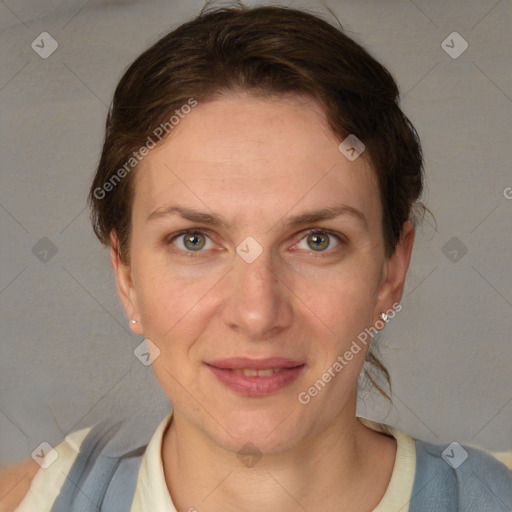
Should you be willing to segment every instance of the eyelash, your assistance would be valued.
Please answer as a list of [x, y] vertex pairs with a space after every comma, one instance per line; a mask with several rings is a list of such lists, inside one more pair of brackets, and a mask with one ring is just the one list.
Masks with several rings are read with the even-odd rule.
[[[310, 235], [315, 234], [324, 234], [329, 235], [337, 239], [337, 240], [341, 245], [331, 250], [321, 251], [317, 252], [312, 250], [310, 252], [316, 252], [314, 257], [326, 257], [331, 256], [332, 252], [337, 250], [342, 245], [346, 244], [346, 240], [343, 235], [321, 228], [314, 228], [309, 230], [299, 239], [298, 243]], [[183, 230], [177, 233], [173, 234], [166, 238], [165, 243], [167, 245], [173, 245], [174, 240], [175, 240], [182, 236], [192, 234], [202, 234], [211, 240], [206, 231], [198, 228], [188, 228], [190, 229]], [[179, 251], [190, 257], [198, 257], [203, 251], [191, 251], [175, 248]]]

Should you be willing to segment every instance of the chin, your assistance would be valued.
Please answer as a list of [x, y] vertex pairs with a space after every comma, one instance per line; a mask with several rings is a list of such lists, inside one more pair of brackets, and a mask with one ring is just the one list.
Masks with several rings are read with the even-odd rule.
[[213, 426], [216, 432], [215, 441], [226, 449], [233, 452], [238, 453], [246, 444], [253, 445], [263, 454], [279, 453], [294, 446], [299, 440], [300, 435], [297, 429], [297, 422], [293, 418], [293, 412], [280, 409], [267, 411], [258, 410], [250, 411], [234, 411], [223, 415], [222, 428], [218, 425]]

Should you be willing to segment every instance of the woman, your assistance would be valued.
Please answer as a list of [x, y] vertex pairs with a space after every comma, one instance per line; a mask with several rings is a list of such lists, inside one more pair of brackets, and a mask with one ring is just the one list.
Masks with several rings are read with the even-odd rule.
[[397, 86], [388, 71], [344, 33], [309, 13], [277, 7], [239, 8], [209, 10], [162, 38], [131, 65], [118, 85], [108, 119], [104, 147], [90, 194], [95, 233], [109, 247], [120, 298], [134, 332], [146, 337], [146, 349], [139, 355], [149, 361], [173, 408], [146, 445], [111, 449], [122, 433], [111, 421], [70, 434], [56, 450], [60, 457], [39, 472], [32, 461], [21, 469], [34, 477], [29, 493], [12, 499], [11, 508], [20, 511], [130, 510], [167, 511], [427, 511], [505, 510], [512, 505], [512, 476], [505, 466], [482, 451], [454, 443], [448, 447], [418, 441], [395, 428], [356, 417], [358, 382], [365, 373], [380, 393], [390, 396], [379, 376], [389, 376], [376, 355], [375, 336], [398, 311], [414, 240], [416, 216], [423, 184], [422, 154], [416, 132], [399, 107]]

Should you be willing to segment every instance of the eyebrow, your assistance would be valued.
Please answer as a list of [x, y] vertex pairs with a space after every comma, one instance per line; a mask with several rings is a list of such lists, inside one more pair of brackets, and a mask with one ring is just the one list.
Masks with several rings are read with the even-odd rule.
[[[342, 216], [350, 217], [359, 221], [368, 229], [368, 221], [363, 212], [349, 205], [342, 204], [336, 206], [323, 208], [318, 210], [313, 210], [294, 216], [288, 218], [284, 223], [284, 228], [294, 228], [303, 225], [336, 218]], [[165, 208], [155, 210], [147, 217], [146, 222], [176, 214], [180, 216], [184, 219], [217, 227], [223, 227], [232, 232], [232, 228], [229, 224], [222, 216], [212, 213], [203, 212], [186, 207], [178, 206], [170, 206]]]

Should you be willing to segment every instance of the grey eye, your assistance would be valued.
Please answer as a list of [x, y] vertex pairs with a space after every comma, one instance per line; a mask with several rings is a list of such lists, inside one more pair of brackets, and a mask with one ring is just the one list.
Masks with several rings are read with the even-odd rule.
[[[176, 236], [171, 242], [184, 251], [195, 252], [200, 252], [206, 245], [209, 240], [211, 245], [212, 243], [208, 236], [200, 231], [191, 231]], [[212, 247], [206, 247], [207, 249]]]
[[[305, 237], [299, 243], [298, 247], [304, 249], [311, 249], [315, 252], [323, 252], [332, 245], [330, 239], [338, 239], [338, 245], [340, 245], [340, 240], [337, 236], [326, 231], [320, 230], [307, 233]], [[300, 247], [300, 244], [305, 241], [308, 247]]]

